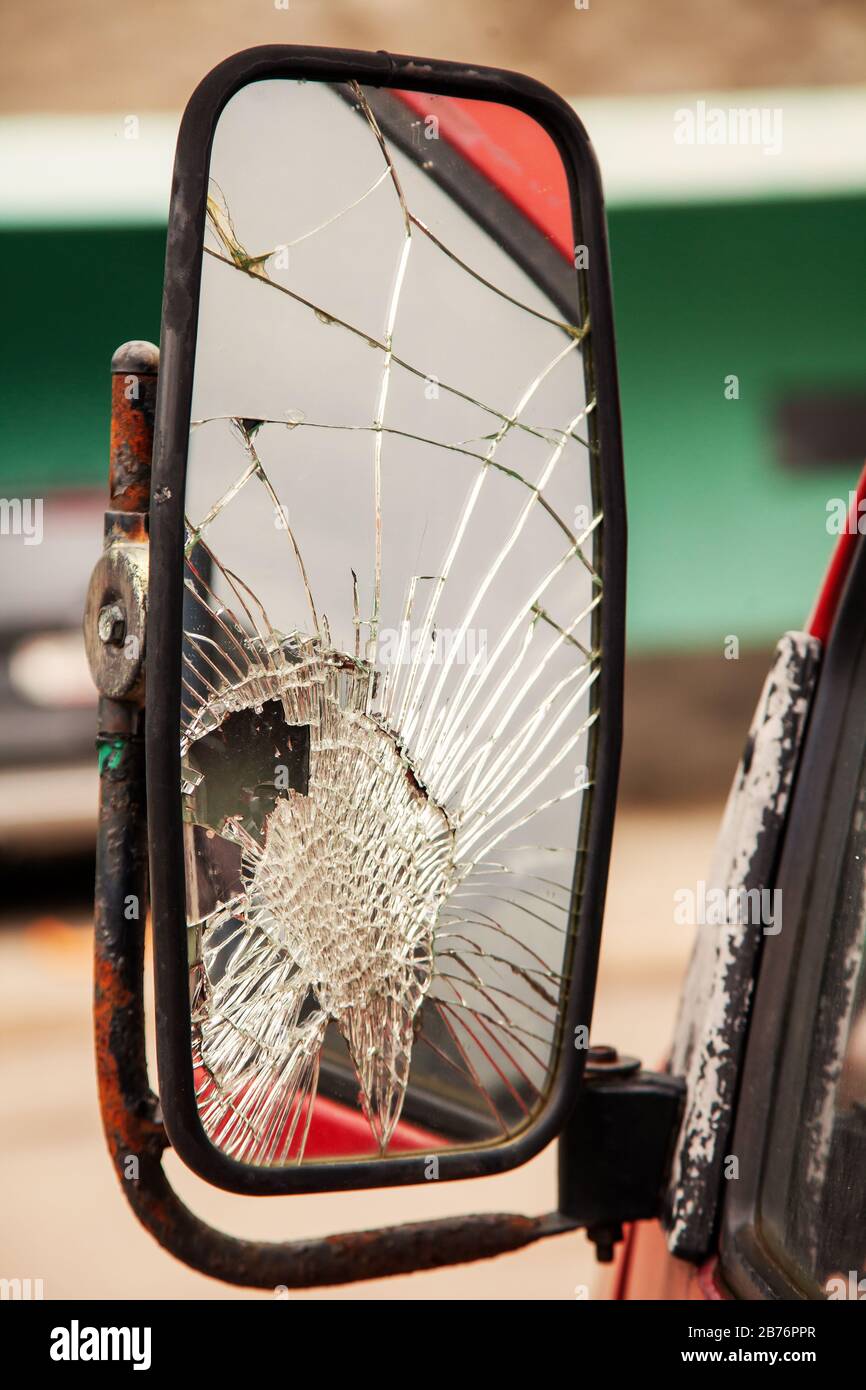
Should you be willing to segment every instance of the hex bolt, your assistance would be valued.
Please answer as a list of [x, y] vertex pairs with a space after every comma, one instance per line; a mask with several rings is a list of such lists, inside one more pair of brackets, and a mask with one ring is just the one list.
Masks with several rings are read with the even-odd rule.
[[620, 1054], [615, 1046], [594, 1044], [588, 1049], [586, 1063], [588, 1075], [626, 1076], [640, 1070], [640, 1061], [636, 1058]]
[[613, 1262], [615, 1254], [615, 1246], [623, 1237], [622, 1225], [616, 1221], [611, 1223], [595, 1225], [587, 1227], [587, 1236], [596, 1246], [596, 1257], [599, 1263], [608, 1264]]
[[97, 624], [97, 630], [101, 643], [108, 645], [122, 645], [126, 632], [126, 615], [122, 606], [117, 603], [112, 603], [101, 608], [98, 615]]

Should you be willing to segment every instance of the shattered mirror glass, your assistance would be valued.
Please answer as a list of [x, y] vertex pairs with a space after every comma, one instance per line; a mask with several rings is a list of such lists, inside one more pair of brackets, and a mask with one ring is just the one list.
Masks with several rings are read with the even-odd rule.
[[275, 1165], [496, 1144], [522, 1131], [543, 1108], [557, 1062], [594, 759], [600, 602], [600, 540], [588, 323], [584, 322], [566, 177], [553, 141], [530, 117], [503, 105], [362, 87], [273, 79], [244, 86], [219, 117], [211, 161], [186, 496], [187, 521], [181, 742], [193, 1059], [199, 1115], [214, 1146], [248, 1165]]

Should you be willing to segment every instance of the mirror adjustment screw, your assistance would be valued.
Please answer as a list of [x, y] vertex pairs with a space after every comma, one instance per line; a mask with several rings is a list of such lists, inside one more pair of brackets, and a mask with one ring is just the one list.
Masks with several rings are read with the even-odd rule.
[[633, 1057], [619, 1054], [617, 1049], [613, 1046], [607, 1045], [591, 1045], [587, 1051], [586, 1069], [588, 1074], [605, 1075], [629, 1075], [640, 1070], [640, 1060]]
[[100, 641], [107, 645], [119, 645], [123, 643], [126, 632], [126, 616], [123, 607], [117, 603], [112, 603], [101, 608], [98, 615], [97, 628]]
[[623, 1239], [623, 1229], [621, 1223], [617, 1223], [588, 1227], [586, 1234], [590, 1241], [595, 1245], [597, 1262], [604, 1264], [613, 1263], [616, 1244]]

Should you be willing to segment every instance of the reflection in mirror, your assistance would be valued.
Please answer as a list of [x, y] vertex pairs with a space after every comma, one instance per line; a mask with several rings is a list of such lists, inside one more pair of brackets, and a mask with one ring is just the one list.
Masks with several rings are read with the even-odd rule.
[[498, 1143], [525, 1128], [545, 1104], [560, 1049], [564, 981], [568, 974], [595, 744], [600, 529], [587, 357], [565, 172], [549, 135], [511, 107], [409, 93], [281, 80], [249, 84], [227, 104], [212, 150], [188, 469], [182, 756], [194, 1070], [200, 1119], [215, 1146], [246, 1164], [274, 1165]]

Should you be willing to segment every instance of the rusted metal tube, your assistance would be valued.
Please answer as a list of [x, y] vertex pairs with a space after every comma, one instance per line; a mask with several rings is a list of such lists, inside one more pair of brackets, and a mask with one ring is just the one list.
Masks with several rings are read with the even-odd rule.
[[[99, 611], [110, 576], [113, 552], [120, 540], [146, 547], [154, 411], [159, 353], [153, 343], [133, 342], [122, 345], [113, 356], [109, 483], [110, 509], [106, 515], [105, 546], [99, 581], [89, 597], [85, 627], [93, 674], [100, 692], [97, 741], [100, 793], [97, 841], [94, 930], [94, 1016], [98, 1086], [103, 1123], [112, 1159], [131, 1201], [136, 1172], [149, 1160], [158, 1161], [167, 1142], [158, 1114], [158, 1102], [149, 1085], [144, 1049], [143, 974], [145, 925], [148, 899], [147, 834], [144, 768], [142, 685], [133, 687], [120, 699], [104, 692], [118, 688], [114, 670], [121, 656], [99, 637]], [[120, 534], [114, 523], [117, 512], [125, 514]]]
[[241, 1286], [267, 1289], [333, 1286], [481, 1260], [522, 1248], [540, 1239], [574, 1228], [555, 1215], [534, 1218], [504, 1214], [479, 1214], [282, 1243], [255, 1242], [233, 1237], [206, 1225], [185, 1207], [170, 1185], [158, 1160], [142, 1163], [142, 1180], [129, 1199], [138, 1217], [160, 1244], [188, 1265], [213, 1278]]
[[151, 343], [137, 340], [122, 345], [114, 354], [111, 365], [112, 383], [109, 488], [112, 510], [147, 514], [149, 507], [150, 479], [156, 394], [158, 377], [159, 349]]

